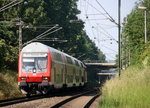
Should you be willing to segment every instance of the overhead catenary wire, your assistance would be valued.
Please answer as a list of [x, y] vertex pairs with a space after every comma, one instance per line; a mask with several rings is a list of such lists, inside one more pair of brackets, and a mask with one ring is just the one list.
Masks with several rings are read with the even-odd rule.
[[[0, 7], [0, 12], [2, 12], [10, 8], [23, 2], [25, 0], [15, 0], [10, 3], [6, 5], [1, 8]], [[16, 3], [15, 4], [15, 2], [16, 2]]]
[[[112, 38], [107, 34], [101, 31], [102, 32], [98, 31], [99, 32], [105, 36], [106, 36], [108, 37], [104, 39], [110, 40], [112, 40], [117, 41], [113, 38]], [[108, 38], [109, 39], [107, 39], [107, 38]]]
[[116, 53], [118, 52], [110, 48], [105, 46], [106, 45], [101, 45], [101, 46], [106, 48]]
[[[25, 27], [26, 29], [29, 28], [51, 28], [57, 24], [52, 24], [50, 25], [41, 25], [37, 26], [29, 25], [31, 26], [25, 25], [22, 26], [23, 30]], [[8, 23], [15, 24], [19, 21], [16, 20], [19, 18], [0, 18], [0, 20], [4, 20], [2, 21], [0, 21], [0, 23]]]
[[[33, 39], [23, 44], [24, 47], [26, 45], [34, 41], [37, 41], [38, 39], [41, 39], [63, 28], [62, 27], [60, 27], [55, 30], [52, 31], [51, 30], [58, 26], [55, 26], [51, 28], [36, 37]], [[50, 31], [51, 31], [51, 32]]]
[[59, 25], [56, 25], [52, 27], [46, 31], [39, 35], [35, 38], [33, 39], [38, 39], [50, 31], [58, 26]]
[[[84, 21], [87, 22], [87, 24], [89, 24], [90, 28], [93, 34], [93, 36], [96, 36], [93, 30], [93, 28], [95, 26], [91, 25], [90, 21], [96, 21], [96, 20], [108, 20], [107, 17], [103, 18], [103, 19], [90, 19], [87, 17], [88, 14], [87, 14], [87, 9], [89, 4], [93, 8], [96, 9], [97, 11], [99, 11], [100, 14], [102, 15], [105, 15], [106, 13], [103, 13], [99, 11], [97, 8], [94, 7], [92, 4], [89, 3], [89, 0], [88, 1], [87, 0], [85, 1], [86, 3], [85, 3], [86, 5], [85, 5], [86, 7], [83, 8], [85, 9], [85, 13], [86, 13], [85, 15], [86, 15], [86, 19], [83, 19]], [[81, 1], [80, 1], [80, 4], [81, 4]], [[86, 14], [87, 14], [87, 15]], [[92, 15], [93, 15], [93, 14]]]
[[99, 24], [98, 27], [99, 27], [107, 34], [109, 34], [107, 35], [118, 43], [118, 41], [111, 35], [101, 26]]
[[103, 7], [99, 2], [99, 4], [106, 13], [103, 13], [94, 6], [88, 2], [87, 3], [96, 10], [102, 15], [104, 16], [112, 22], [117, 25], [119, 24], [115, 22], [115, 21], [110, 15]]
[[95, 1], [99, 4], [99, 5], [106, 13], [109, 17], [111, 22], [113, 22], [117, 25], [119, 24], [117, 23], [116, 22], [113, 18], [106, 10], [100, 3], [98, 0]]
[[19, 0], [15, 0], [7, 4], [1, 8], [0, 9], [1, 10], [6, 8], [10, 5], [16, 2], [17, 1]]
[[[50, 29], [56, 25], [41, 25], [39, 26], [23, 26], [23, 28], [50, 28]], [[60, 28], [58, 26], [54, 28]]]
[[92, 32], [93, 36], [95, 36], [92, 26], [90, 22], [91, 21], [87, 21], [90, 23], [88, 23]]
[[[103, 10], [105, 10], [106, 13], [103, 13], [100, 11], [95, 7], [87, 1], [87, 3], [96, 10], [101, 13], [100, 14], [106, 17], [107, 20], [109, 19], [110, 20], [111, 19], [112, 20], [113, 19], [114, 20], [103, 7], [103, 6], [101, 5], [102, 8], [103, 8]], [[109, 37], [110, 37], [117, 42], [117, 40], [112, 36], [103, 28], [100, 25], [100, 28], [103, 29], [103, 31], [105, 31], [106, 34], [108, 34]], [[106, 14], [108, 15], [107, 17]], [[87, 20], [88, 22], [89, 20]], [[98, 19], [101, 20], [101, 19]], [[110, 16], [108, 17], [108, 16]], [[94, 19], [93, 19], [94, 20]], [[103, 20], [104, 20], [104, 19]], [[118, 25], [118, 24], [117, 24]]]
[[[97, 46], [98, 44], [98, 48], [101, 48], [112, 51], [117, 54], [117, 50], [113, 49], [112, 47], [107, 45], [103, 45], [104, 42], [102, 42], [107, 40], [107, 44], [110, 40], [112, 45], [113, 44], [117, 43], [118, 45], [118, 40], [116, 39], [116, 35], [112, 36], [111, 32], [110, 34], [109, 32], [117, 28], [118, 26], [118, 25], [111, 15], [107, 12], [105, 8], [101, 5], [102, 7], [99, 6], [96, 1], [84, 0], [81, 2], [86, 2], [86, 6], [83, 5], [81, 12], [83, 13], [84, 17], [83, 16], [82, 21], [84, 18], [85, 24], [86, 25], [87, 23], [87, 27], [86, 28], [90, 30], [85, 31], [89, 34], [87, 35], [92, 35], [88, 37], [93, 37], [94, 39], [91, 40], [94, 40], [94, 43], [95, 41]], [[96, 41], [101, 41], [100, 46], [99, 45], [95, 40], [95, 37], [97, 37], [98, 40]], [[96, 24], [101, 22], [105, 22], [105, 24], [98, 24], [102, 27], [98, 27]], [[110, 31], [107, 30], [105, 26], [109, 26]], [[113, 56], [111, 58], [117, 59], [114, 57], [116, 56], [111, 55]], [[102, 20], [100, 19], [105, 19], [107, 20], [97, 21], [100, 20]], [[110, 24], [105, 25], [108, 21]], [[87, 9], [87, 8], [92, 8], [88, 10]], [[112, 41], [116, 41], [114, 42], [112, 44]], [[94, 29], [92, 28], [97, 27]], [[99, 19], [97, 20], [95, 19]], [[90, 23], [91, 21], [91, 25]], [[97, 33], [98, 32], [100, 33]], [[107, 55], [108, 57], [108, 54]]]
[[61, 27], [51, 32], [46, 34], [39, 38], [35, 39], [35, 38], [23, 44], [23, 46], [24, 46], [34, 41], [38, 41], [37, 40], [47, 36], [48, 35], [49, 35], [63, 28]]
[[109, 55], [106, 56], [111, 60], [111, 59], [115, 59], [117, 58]]
[[34, 41], [39, 41], [37, 40], [47, 36], [48, 35], [49, 35], [63, 28], [61, 27], [57, 29], [49, 33], [48, 33], [37, 39], [33, 39], [29, 41], [22, 45], [24, 46]]
[[[118, 43], [118, 41], [112, 36], [103, 28], [100, 26], [101, 28], [104, 32], [100, 31], [97, 29], [96, 28], [97, 32], [99, 32], [104, 35], [106, 36], [111, 40], [113, 40]], [[97, 27], [92, 27], [95, 28]]]
[[115, 55], [113, 54], [117, 55], [117, 53], [105, 53], [103, 54], [110, 55]]
[[50, 40], [35, 40], [38, 41], [43, 41], [56, 42], [68, 42], [68, 40], [57, 40], [54, 39]]
[[97, 23], [97, 24], [110, 27], [116, 27], [117, 28], [119, 26], [107, 24], [101, 23]]
[[84, 14], [88, 16], [89, 15], [95, 15], [93, 16], [98, 15], [102, 15], [107, 13], [101, 13], [103, 14], [97, 13], [95, 14]]
[[103, 39], [101, 40], [97, 40], [99, 41], [103, 41], [112, 40], [114, 39]]
[[[93, 8], [96, 10], [102, 15], [106, 17], [106, 19], [107, 21], [108, 19], [112, 21], [112, 19], [114, 23], [115, 21], [112, 17], [100, 3], [96, 0], [96, 1], [101, 7], [104, 11], [106, 13], [103, 13], [100, 11], [94, 6], [90, 3], [88, 2], [90, 1], [86, 1], [87, 3], [88, 4]], [[100, 26], [101, 30], [102, 28], [104, 32], [110, 37], [117, 42], [118, 42], [115, 38], [108, 33], [105, 29]], [[99, 20], [105, 20], [105, 19], [90, 19], [86, 18], [89, 19], [85, 21], [89, 21], [92, 20], [90, 21], [94, 20], [92, 21]], [[117, 22], [116, 25], [118, 26]], [[112, 28], [115, 26], [111, 27]], [[107, 17], [107, 15], [108, 15], [108, 16]]]
[[108, 18], [110, 17], [106, 16], [106, 13], [103, 13], [94, 6], [87, 1], [87, 2], [90, 6], [96, 10], [101, 14], [104, 16], [106, 17], [104, 18]]
[[88, 10], [88, 6], [87, 2], [89, 2], [89, 0], [88, 0], [86, 1], [85, 2], [85, 14], [87, 15]]
[[112, 55], [105, 53], [104, 54], [109, 56], [111, 58], [115, 59], [117, 58], [112, 56]]
[[[87, 19], [93, 21], [100, 20], [109, 20], [107, 18], [104, 18], [100, 19]], [[86, 19], [82, 19], [85, 20], [86, 20]]]

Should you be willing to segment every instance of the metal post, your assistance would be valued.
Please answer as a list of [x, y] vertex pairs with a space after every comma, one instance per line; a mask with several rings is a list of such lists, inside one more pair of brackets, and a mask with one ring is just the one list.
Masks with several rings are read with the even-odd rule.
[[146, 25], [147, 27], [146, 23], [147, 21], [146, 20], [147, 18], [145, 17], [147, 17], [146, 13], [147, 15], [146, 10], [147, 12], [147, 7], [141, 6], [139, 6], [138, 9], [144, 10], [144, 20], [145, 26], [144, 27], [145, 35], [144, 40], [146, 44], [147, 40], [147, 28]]
[[130, 55], [131, 50], [129, 48], [129, 56], [128, 65], [132, 64], [131, 63], [131, 53]]
[[119, 78], [121, 75], [121, 28], [120, 24], [121, 10], [121, 0], [118, 0], [118, 54], [119, 68]]
[[125, 68], [129, 67], [128, 66], [128, 52], [129, 54], [128, 49], [126, 45], [125, 52]]
[[22, 48], [22, 29], [23, 23], [20, 17], [19, 20], [19, 25], [18, 23], [19, 27], [19, 54]]
[[144, 14], [145, 18], [145, 43], [147, 43], [147, 26], [146, 21], [147, 23], [147, 20], [146, 16], [147, 18], [146, 8], [144, 12], [145, 16]]

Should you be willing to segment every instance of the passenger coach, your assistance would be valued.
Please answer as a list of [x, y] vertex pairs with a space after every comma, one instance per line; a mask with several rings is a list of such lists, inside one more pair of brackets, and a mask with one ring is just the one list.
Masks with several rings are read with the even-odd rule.
[[62, 52], [50, 47], [38, 42], [34, 42], [24, 47], [20, 53], [18, 66], [19, 68], [18, 80], [18, 84], [22, 92], [22, 93], [27, 95], [41, 93], [45, 94], [53, 90], [61, 88], [75, 87], [79, 87], [84, 86], [87, 81], [87, 74], [85, 70], [85, 65], [80, 61], [75, 58], [68, 55]]

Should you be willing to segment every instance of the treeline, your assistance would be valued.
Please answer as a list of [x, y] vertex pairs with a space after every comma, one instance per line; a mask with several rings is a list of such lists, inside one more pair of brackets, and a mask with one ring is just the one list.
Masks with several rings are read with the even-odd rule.
[[[5, 11], [0, 13], [0, 68], [3, 69], [1, 68], [17, 69], [17, 64], [19, 48], [18, 35], [19, 31], [17, 25], [19, 17], [24, 22], [23, 31], [23, 43], [25, 43], [29, 41], [34, 38], [48, 29], [48, 28], [44, 27], [48, 25], [53, 27], [55, 23], [56, 24], [60, 24], [59, 25], [63, 29], [47, 36], [46, 38], [52, 39], [56, 38], [59, 40], [67, 40], [67, 42], [47, 41], [41, 43], [43, 43], [63, 51], [81, 60], [105, 60], [105, 55], [96, 47], [95, 43], [91, 41], [84, 30], [83, 31], [84, 26], [84, 22], [77, 18], [77, 16], [80, 12], [77, 8], [77, 1], [79, 0], [26, 0], [26, 1], [16, 6]], [[8, 0], [1, 0], [0, 3], [0, 7], [4, 6], [11, 2]], [[37, 27], [42, 27], [43, 28], [39, 28]]]
[[[123, 27], [122, 36], [122, 65], [125, 66], [132, 64], [132, 65], [139, 64], [149, 65], [150, 63], [150, 1], [148, 0], [144, 0], [136, 3], [134, 8], [131, 13], [127, 16], [127, 19]], [[144, 40], [145, 34], [144, 25], [145, 27], [144, 19], [145, 17], [144, 12], [145, 10], [142, 10], [137, 7], [142, 6], [143, 6], [147, 8], [146, 11], [147, 13], [147, 18], [146, 16], [147, 22], [146, 21], [147, 27], [147, 41], [145, 44], [145, 38]]]

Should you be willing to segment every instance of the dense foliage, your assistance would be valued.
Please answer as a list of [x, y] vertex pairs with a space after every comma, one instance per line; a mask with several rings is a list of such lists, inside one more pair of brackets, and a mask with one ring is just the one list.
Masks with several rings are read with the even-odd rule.
[[[137, 64], [137, 63], [141, 64], [143, 61], [143, 60], [147, 59], [146, 61], [148, 60], [147, 58], [150, 54], [148, 50], [149, 50], [150, 30], [150, 12], [149, 14], [150, 8], [150, 1], [148, 0], [144, 0], [142, 1], [136, 4], [136, 5], [134, 9], [132, 11], [127, 17], [127, 23], [124, 25], [122, 35], [122, 52], [123, 56], [122, 61], [123, 59], [123, 65], [133, 64]], [[144, 10], [142, 10], [137, 7], [142, 6], [148, 7], [147, 8], [146, 10], [147, 14], [147, 43], [145, 43], [144, 38]]]
[[[66, 40], [68, 41], [64, 43], [56, 42], [41, 42], [63, 51], [81, 60], [86, 60], [95, 59], [105, 60], [105, 56], [95, 45], [88, 37], [83, 29], [84, 27], [84, 22], [78, 19], [77, 16], [80, 12], [77, 8], [77, 1], [79, 0], [26, 0], [27, 2], [22, 3], [1, 13], [0, 14], [1, 21], [0, 28], [0, 62], [1, 68], [6, 67], [11, 69], [15, 69], [17, 68], [16, 63], [17, 65], [18, 51], [18, 26], [16, 26], [17, 20], [19, 18], [21, 18], [24, 23], [24, 26], [34, 26], [49, 25], [60, 24], [58, 25], [62, 27], [62, 30], [60, 30], [54, 33], [47, 36], [49, 38], [57, 38], [60, 40]], [[34, 38], [38, 35], [42, 33], [48, 29], [46, 28], [23, 28], [23, 43], [24, 43]], [[1, 7], [9, 3], [11, 1], [3, 0], [1, 1], [0, 2], [0, 7]]]

